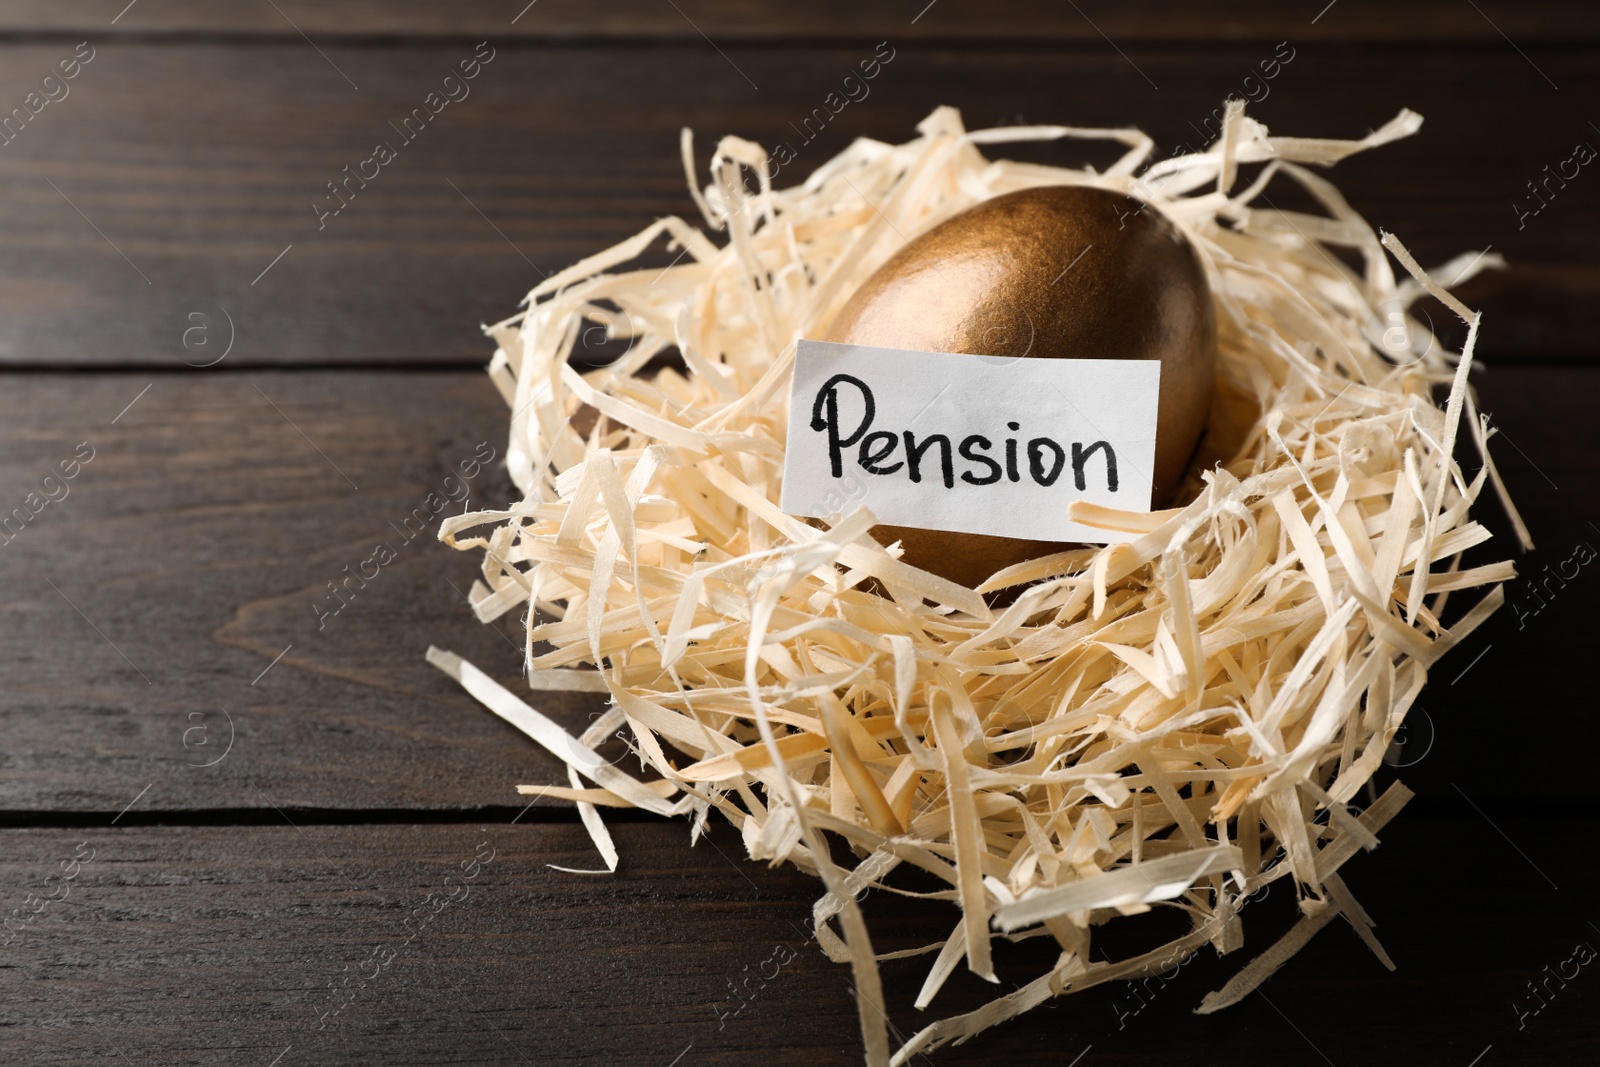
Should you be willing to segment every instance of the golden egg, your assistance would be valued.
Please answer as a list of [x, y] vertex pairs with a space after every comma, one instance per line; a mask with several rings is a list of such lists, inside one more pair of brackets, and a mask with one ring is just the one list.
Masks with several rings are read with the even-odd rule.
[[[1048, 186], [994, 197], [942, 222], [905, 245], [860, 286], [829, 329], [825, 340], [875, 347], [992, 356], [1070, 359], [1149, 359], [1161, 362], [1153, 505], [1164, 504], [1182, 481], [1208, 419], [1216, 362], [1216, 318], [1203, 268], [1194, 248], [1171, 221], [1143, 201], [1116, 192], [1084, 186]], [[1042, 541], [879, 525], [872, 533], [883, 544], [902, 542], [905, 562], [963, 584], [977, 585], [999, 569], [1067, 547]]]

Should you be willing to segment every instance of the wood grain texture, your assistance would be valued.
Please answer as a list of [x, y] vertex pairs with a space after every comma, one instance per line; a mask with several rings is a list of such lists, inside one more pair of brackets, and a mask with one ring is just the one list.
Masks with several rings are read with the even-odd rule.
[[275, 4], [217, 3], [199, 0], [13, 0], [0, 9], [0, 32], [35, 35], [90, 31], [102, 36], [167, 35], [202, 38], [229, 35], [296, 37], [300, 31], [320, 39], [487, 35], [538, 40], [679, 41], [759, 42], [782, 46], [801, 40], [879, 39], [887, 35], [919, 40], [1069, 42], [1164, 40], [1277, 40], [1287, 36], [1310, 40], [1410, 41], [1422, 36], [1441, 42], [1503, 42], [1500, 30], [1522, 44], [1594, 40], [1600, 32], [1591, 7], [1579, 0], [1557, 0], [1534, 4], [1485, 3], [1481, 13], [1452, 0], [1413, 0], [1399, 17], [1394, 6], [1373, 0], [1306, 0], [1289, 4], [1270, 0], [1144, 0], [1134, 3], [1088, 0], [1073, 5], [1037, 0], [901, 0], [868, 4], [831, 0], [802, 4], [746, 0], [676, 0], [672, 5], [646, 0], [453, 0], [448, 5], [424, 0], [276, 0]]
[[[521, 638], [509, 619], [499, 630], [476, 623], [465, 600], [477, 562], [436, 542], [434, 510], [460, 512], [459, 469], [484, 443], [503, 454], [507, 411], [485, 376], [478, 373], [219, 375], [195, 371], [189, 376], [10, 376], [1, 394], [6, 515], [83, 441], [96, 450], [59, 502], [48, 503], [0, 549], [0, 661], [5, 662], [0, 807], [115, 810], [143, 785], [155, 783], [143, 806], [174, 809], [298, 806], [445, 808], [518, 803], [513, 788], [523, 777], [549, 781], [558, 768], [422, 660], [430, 642], [453, 648], [509, 681], [518, 676]], [[599, 703], [592, 696], [548, 694], [538, 704], [580, 730]], [[474, 505], [510, 499], [502, 465], [467, 483]], [[397, 555], [363, 586], [359, 575], [381, 541]], [[230, 720], [237, 737], [226, 761], [203, 769], [225, 749]], [[112, 426], [112, 418], [149, 383], [150, 389]], [[87, 756], [103, 773], [84, 773]]]
[[[799, 153], [778, 181], [795, 180], [860, 135], [902, 140], [937, 102], [959, 106], [973, 127], [1020, 121], [1146, 127], [1166, 152], [1203, 142], [1224, 96], [1254, 91], [1243, 80], [1275, 51], [1271, 45], [1180, 46], [1077, 44], [1045, 51], [900, 42], [863, 99], [830, 117], [824, 103], [872, 46], [714, 49], [703, 42], [642, 49], [501, 44], [462, 102], [449, 105], [409, 144], [392, 128], [473, 51], [467, 42], [312, 47], [302, 41], [244, 45], [102, 42], [61, 101], [47, 105], [1, 150], [0, 365], [184, 367], [220, 350], [226, 313], [229, 365], [482, 364], [490, 350], [476, 326], [506, 316], [540, 277], [631, 234], [664, 213], [694, 217], [677, 154], [679, 127], [696, 127], [702, 166], [716, 137], [729, 131]], [[1531, 217], [1528, 184], [1569, 158], [1577, 141], [1600, 142], [1580, 104], [1600, 86], [1591, 53], [1566, 46], [1421, 50], [1300, 42], [1254, 112], [1278, 131], [1356, 137], [1410, 105], [1429, 118], [1418, 138], [1346, 162], [1332, 176], [1374, 224], [1397, 232], [1428, 265], [1490, 245], [1514, 266], [1467, 293], [1487, 313], [1481, 352], [1583, 359], [1594, 349], [1585, 309], [1600, 296], [1592, 250], [1600, 240], [1600, 181], [1583, 170]], [[71, 46], [47, 42], [0, 46], [0, 113], [15, 104]], [[369, 157], [380, 139], [397, 147], [397, 156], [335, 216], [320, 218], [314, 204], [338, 205], [327, 186]], [[1109, 162], [1108, 147], [1018, 148], [1017, 156], [1067, 163]], [[210, 315], [216, 347], [193, 352], [192, 313]], [[1272, 187], [1272, 204], [1299, 204], [1293, 189]]]
[[[61, 893], [61, 862], [92, 853], [65, 891], [0, 950], [0, 1060], [17, 1065], [124, 1062], [161, 1065], [383, 1063], [393, 1067], [618, 1064], [635, 1067], [861, 1062], [848, 973], [808, 941], [813, 878], [739, 861], [737, 835], [724, 825], [692, 849], [684, 825], [627, 825], [616, 830], [624, 868], [605, 879], [561, 873], [547, 864], [590, 868], [597, 861], [577, 826], [312, 826], [92, 828], [0, 832], [0, 904], [32, 910], [27, 897]], [[1246, 907], [1246, 950], [1222, 959], [1206, 949], [1163, 981], [1111, 984], [1054, 1002], [973, 1042], [915, 1060], [945, 1066], [1007, 1063], [1139, 1065], [1225, 1061], [1244, 1052], [1256, 1063], [1464, 1065], [1492, 1045], [1487, 1063], [1592, 1063], [1600, 1048], [1592, 1019], [1600, 988], [1587, 967], [1561, 986], [1551, 982], [1538, 1015], [1516, 1015], [1539, 1005], [1526, 988], [1562, 966], [1580, 941], [1595, 945], [1589, 861], [1572, 844], [1579, 822], [1500, 819], [1511, 844], [1481, 819], [1411, 819], [1408, 812], [1385, 832], [1382, 846], [1345, 867], [1350, 888], [1372, 915], [1399, 970], [1386, 973], [1342, 922], [1327, 928], [1258, 994], [1214, 1017], [1193, 1016], [1191, 1009], [1293, 919], [1285, 884]], [[952, 908], [874, 893], [863, 901], [879, 952], [919, 947], [947, 936]], [[909, 1006], [929, 961], [924, 957], [885, 964], [889, 1020], [904, 1034], [995, 990], [960, 971], [925, 1014]], [[1055, 955], [1037, 940], [996, 956], [1003, 989], [1045, 970]], [[1132, 951], [1139, 919], [1109, 922], [1095, 933], [1100, 955]]]
[[[480, 627], [464, 601], [477, 562], [424, 536], [403, 540], [403, 526], [483, 442], [502, 452], [508, 412], [481, 372], [192, 371], [182, 374], [6, 374], [0, 405], [0, 518], [11, 513], [83, 441], [97, 450], [58, 503], [49, 503], [0, 549], [0, 737], [0, 812], [115, 812], [147, 784], [140, 812], [283, 808], [451, 810], [518, 803], [513, 785], [565, 781], [559, 766], [422, 661], [429, 643], [451, 648], [516, 687], [521, 636], [515, 618]], [[1547, 732], [1505, 729], [1507, 708], [1534, 709], [1548, 729], [1586, 729], [1590, 703], [1570, 666], [1591, 654], [1600, 581], [1592, 567], [1565, 567], [1579, 542], [1600, 547], [1593, 506], [1600, 484], [1589, 457], [1600, 448], [1600, 429], [1590, 415], [1600, 368], [1489, 366], [1479, 392], [1497, 427], [1496, 456], [1541, 548], [1518, 561], [1526, 576], [1507, 589], [1512, 606], [1436, 667], [1402, 763], [1405, 781], [1446, 799], [1491, 739], [1502, 760], [1548, 767], [1551, 793], [1580, 802], [1600, 797], [1581, 748], [1549, 748]], [[531, 702], [578, 730], [602, 705], [596, 696], [538, 693]], [[328, 584], [360, 569], [381, 540], [398, 555], [369, 583], [344, 585], [350, 602], [334, 617]], [[499, 466], [470, 484], [474, 502], [502, 504], [512, 492]], [[1482, 510], [1500, 535], [1477, 552], [1481, 562], [1514, 554], [1514, 542], [1490, 503]], [[213, 768], [229, 723], [238, 739], [227, 759]], [[149, 390], [112, 425], [111, 420], [149, 383]]]

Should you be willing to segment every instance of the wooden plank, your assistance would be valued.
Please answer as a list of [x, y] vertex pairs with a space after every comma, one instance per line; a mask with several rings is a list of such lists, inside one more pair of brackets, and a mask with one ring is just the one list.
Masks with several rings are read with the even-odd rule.
[[[477, 561], [398, 530], [482, 443], [502, 452], [507, 410], [480, 372], [269, 372], [230, 374], [213, 371], [158, 375], [5, 374], [0, 384], [0, 515], [8, 515], [85, 441], [95, 458], [0, 549], [0, 736], [0, 812], [114, 812], [149, 784], [139, 810], [310, 808], [444, 810], [513, 804], [518, 782], [564, 782], [560, 767], [422, 661], [429, 643], [453, 649], [520, 690], [517, 621], [480, 627], [463, 600]], [[1550, 747], [1551, 731], [1585, 729], [1590, 702], [1571, 667], [1592, 654], [1600, 586], [1594, 567], [1568, 564], [1579, 542], [1600, 548], [1585, 502], [1600, 498], [1600, 477], [1588, 460], [1600, 447], [1600, 428], [1590, 414], [1600, 369], [1498, 366], [1483, 374], [1479, 392], [1500, 429], [1495, 454], [1542, 548], [1521, 562], [1528, 576], [1510, 588], [1513, 610], [1440, 662], [1422, 699], [1413, 746], [1402, 758], [1406, 781], [1445, 794], [1490, 738], [1506, 766], [1541, 766], [1552, 794], [1578, 799], [1600, 796], [1579, 746]], [[532, 702], [579, 730], [601, 705], [593, 695], [540, 694]], [[471, 483], [473, 501], [504, 502], [512, 491], [498, 467]], [[349, 605], [322, 621], [348, 568], [379, 576], [346, 586]], [[1546, 730], [1507, 729], [1508, 709], [1535, 709]], [[1501, 559], [1515, 551], [1501, 521], [1499, 537], [1479, 553]], [[392, 564], [362, 567], [380, 541], [396, 546]], [[214, 768], [231, 720], [236, 747]]]
[[[625, 867], [610, 878], [566, 874], [547, 867], [596, 865], [577, 826], [452, 826], [107, 827], [0, 832], [0, 893], [5, 912], [62, 891], [62, 864], [89, 851], [59, 900], [27, 922], [15, 914], [0, 968], [0, 1057], [9, 1063], [311, 1064], [480, 1065], [611, 1063], [641, 1067], [862, 1062], [847, 968], [827, 961], [806, 936], [815, 881], [794, 871], [735, 861], [738, 838], [725, 824], [692, 850], [684, 826], [634, 825], [616, 829]], [[1292, 890], [1280, 882], [1244, 913], [1247, 949], [1222, 960], [1207, 949], [1162, 979], [1108, 985], [1071, 996], [919, 1064], [1124, 1064], [1223, 1062], [1247, 1046], [1258, 1062], [1466, 1064], [1492, 1046], [1487, 1062], [1595, 1062], [1600, 1038], [1592, 1024], [1596, 985], [1569, 963], [1577, 943], [1595, 944], [1581, 823], [1500, 816], [1505, 841], [1482, 819], [1398, 819], [1381, 847], [1350, 862], [1346, 878], [1400, 969], [1387, 974], [1340, 921], [1324, 931], [1262, 991], [1216, 1017], [1196, 1017], [1190, 1010], [1292, 920]], [[998, 955], [999, 988], [959, 971], [926, 1014], [910, 1008], [929, 957], [885, 964], [889, 1019], [904, 1033], [1040, 974], [1055, 956], [1037, 940]], [[949, 932], [949, 903], [908, 901], [875, 892], [864, 902], [880, 952], [940, 942]], [[1096, 930], [1097, 953], [1119, 957], [1163, 918], [1159, 913], [1116, 920]]]
[[223, 34], [297, 37], [298, 30], [321, 39], [491, 35], [498, 38], [702, 41], [702, 32], [720, 42], [788, 44], [794, 40], [880, 39], [981, 41], [1086, 42], [1160, 40], [1334, 40], [1504, 43], [1499, 30], [1522, 44], [1597, 39], [1597, 25], [1582, 0], [1548, 0], [1533, 4], [1489, 4], [1479, 14], [1449, 0], [1416, 0], [1400, 18], [1391, 6], [1370, 0], [1321, 0], [1289, 5], [1263, 0], [1198, 3], [1164, 0], [1133, 5], [1091, 0], [1072, 6], [1025, 0], [978, 3], [968, 0], [914, 0], [869, 6], [837, 0], [798, 5], [731, 0], [680, 0], [671, 6], [646, 0], [614, 0], [603, 5], [574, 0], [460, 0], [445, 6], [423, 0], [346, 0], [338, 5], [308, 0], [280, 0], [272, 5], [208, 3], [198, 0], [13, 0], [0, 11], [0, 32], [15, 34], [92, 33], [102, 37], [154, 34], [206, 37]]
[[[819, 127], [812, 115], [873, 50], [870, 45], [781, 50], [680, 44], [645, 50], [502, 44], [469, 89], [408, 144], [392, 128], [474, 50], [469, 42], [311, 48], [304, 41], [235, 45], [101, 42], [62, 100], [45, 106], [0, 153], [9, 195], [0, 203], [0, 365], [185, 367], [228, 349], [229, 365], [483, 363], [489, 350], [476, 326], [503, 317], [541, 276], [634, 232], [662, 213], [694, 216], [677, 156], [680, 126], [697, 127], [702, 165], [716, 136], [730, 131], [799, 153], [779, 180], [796, 179], [861, 134], [903, 140], [936, 102], [959, 106], [974, 127], [1020, 121], [1146, 126], [1167, 154], [1184, 143], [1199, 145], [1223, 96], [1253, 91], [1242, 80], [1275, 50], [1260, 45], [1104, 47], [970, 49], [903, 43], [870, 84], [870, 94]], [[1600, 141], [1574, 102], [1598, 88], [1600, 67], [1584, 48], [1419, 50], [1300, 44], [1256, 112], [1275, 129], [1305, 135], [1358, 136], [1409, 104], [1429, 117], [1420, 137], [1344, 164], [1334, 174], [1357, 208], [1403, 237], [1427, 264], [1490, 245], [1516, 265], [1507, 279], [1485, 284], [1483, 352], [1581, 357], [1594, 351], [1585, 309], [1600, 297], [1591, 251], [1600, 240], [1600, 203], [1579, 175], [1530, 218], [1527, 183], [1568, 158], [1576, 141]], [[0, 105], [11, 106], [74, 46], [50, 42], [0, 46]], [[320, 217], [314, 204], [336, 205], [327, 185], [369, 157], [377, 140], [398, 144], [398, 156], [336, 216]], [[1057, 146], [1018, 153], [1059, 162], [1109, 162], [1109, 148]], [[1295, 202], [1275, 185], [1273, 203]]]
[[[487, 449], [503, 455], [507, 411], [482, 373], [194, 374], [190, 376], [8, 376], [0, 393], [6, 516], [46, 489], [41, 480], [85, 442], [94, 456], [39, 512], [0, 545], [4, 623], [0, 625], [6, 772], [0, 786], [0, 808], [114, 810], [149, 783], [143, 806], [170, 809], [300, 806], [453, 808], [519, 803], [512, 787], [521, 779], [553, 780], [558, 767], [422, 660], [430, 642], [453, 648], [510, 682], [518, 676], [521, 638], [512, 626], [481, 627], [465, 600], [477, 562], [436, 542], [434, 512], [460, 512], [463, 485], [474, 504], [509, 500], [511, 488], [499, 463], [464, 484], [459, 467]], [[599, 704], [591, 694], [548, 694], [538, 704], [581, 730]], [[393, 562], [373, 563], [379, 542], [392, 546]]]

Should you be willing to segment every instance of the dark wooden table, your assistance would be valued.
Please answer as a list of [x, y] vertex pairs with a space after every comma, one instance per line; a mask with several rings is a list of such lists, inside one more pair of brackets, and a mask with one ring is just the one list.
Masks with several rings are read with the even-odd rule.
[[[0, 6], [0, 292], [0, 514], [29, 509], [0, 545], [0, 1063], [13, 1064], [834, 1064], [860, 1061], [849, 975], [806, 942], [812, 879], [748, 862], [728, 826], [691, 848], [687, 825], [624, 815], [613, 820], [624, 863], [615, 877], [572, 876], [549, 867], [598, 865], [571, 808], [518, 802], [516, 783], [565, 781], [557, 765], [422, 661], [430, 642], [455, 649], [515, 685], [518, 635], [474, 622], [464, 600], [475, 562], [420, 537], [320, 630], [314, 604], [483, 442], [503, 452], [507, 413], [481, 369], [491, 349], [476, 327], [506, 315], [537, 278], [671, 213], [694, 217], [676, 153], [679, 126], [695, 126], [702, 155], [726, 131], [774, 144], [884, 41], [895, 58], [799, 155], [793, 180], [862, 134], [901, 140], [934, 104], [958, 105], [972, 126], [1021, 121], [1144, 126], [1165, 152], [1199, 134], [1226, 94], [1257, 96], [1251, 112], [1284, 133], [1357, 137], [1408, 105], [1428, 118], [1419, 137], [1344, 164], [1333, 174], [1355, 206], [1430, 262], [1490, 245], [1513, 265], [1464, 293], [1486, 312], [1478, 389], [1496, 425], [1499, 462], [1538, 542], [1502, 616], [1439, 664], [1393, 768], [1419, 798], [1346, 873], [1399, 967], [1388, 974], [1336, 923], [1254, 997], [1212, 1018], [1190, 1012], [1242, 959], [1198, 958], [1166, 985], [1104, 987], [1066, 999], [932, 1058], [942, 1064], [1495, 1064], [1600, 1062], [1600, 976], [1571, 964], [1577, 945], [1599, 946], [1595, 667], [1600, 574], [1569, 561], [1599, 541], [1600, 171], [1530, 190], [1584, 143], [1600, 146], [1600, 14], [1589, 0], [1517, 4], [1502, 0], [993, 3], [955, 0], [765, 6], [743, 0], [407, 2], [18, 0]], [[321, 229], [313, 204], [484, 40], [493, 55], [470, 88]], [[943, 937], [922, 910], [868, 901], [883, 950]], [[927, 1022], [910, 1006], [925, 960], [886, 966], [894, 1027], [907, 1034]], [[783, 945], [796, 956], [736, 1014], [733, 987]], [[1281, 885], [1258, 908], [1249, 951], [1268, 943], [1292, 905]], [[546, 697], [545, 711], [579, 728], [600, 707], [594, 697]], [[1021, 952], [998, 960], [1005, 981], [1024, 982], [1040, 959]], [[935, 1008], [976, 1004], [980, 983], [955, 980]], [[476, 500], [509, 498], [503, 469], [472, 482]], [[465, 896], [443, 901], [466, 863], [491, 854]], [[1269, 84], [1245, 79], [1284, 50], [1293, 54]], [[1482, 558], [1514, 548], [1493, 508], [1498, 537]], [[41, 84], [66, 59], [76, 77]], [[1073, 161], [1059, 145], [1033, 158]]]

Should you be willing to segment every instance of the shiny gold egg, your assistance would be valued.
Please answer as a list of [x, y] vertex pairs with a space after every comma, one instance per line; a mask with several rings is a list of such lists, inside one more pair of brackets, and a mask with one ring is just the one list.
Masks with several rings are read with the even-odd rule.
[[[1174, 224], [1143, 200], [1087, 186], [1046, 186], [994, 197], [946, 220], [907, 243], [859, 288], [830, 327], [825, 340], [875, 347], [994, 356], [1070, 359], [1149, 359], [1161, 362], [1153, 505], [1164, 504], [1181, 483], [1208, 420], [1216, 363], [1216, 324], [1211, 295], [1198, 254]], [[999, 569], [1067, 547], [1033, 540], [879, 525], [872, 533], [881, 543], [903, 542], [905, 562], [963, 584], [977, 585]]]

